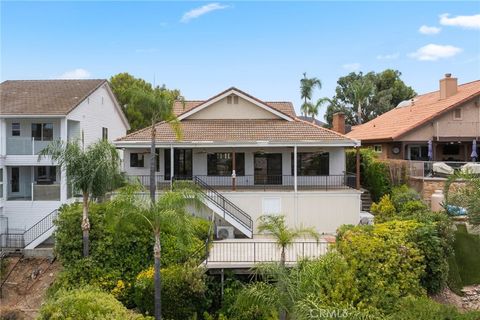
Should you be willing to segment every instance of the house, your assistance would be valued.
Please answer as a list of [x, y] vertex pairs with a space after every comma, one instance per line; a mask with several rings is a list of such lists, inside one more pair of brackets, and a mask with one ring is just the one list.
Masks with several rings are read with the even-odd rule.
[[[180, 123], [182, 138], [178, 139], [169, 123], [161, 122], [156, 124], [156, 180], [158, 188], [169, 187], [173, 179], [194, 181], [203, 192], [205, 205], [210, 209], [205, 214], [215, 213], [215, 223], [218, 237], [250, 244], [258, 235], [258, 218], [264, 214], [284, 214], [289, 226], [310, 226], [322, 233], [333, 234], [341, 224], [359, 224], [361, 191], [355, 189], [355, 175], [345, 171], [345, 148], [360, 146], [358, 142], [341, 134], [300, 119], [296, 116], [292, 103], [263, 101], [236, 88], [232, 87], [206, 100], [178, 102], [173, 106]], [[147, 127], [119, 139], [114, 143], [125, 152], [124, 170], [128, 178], [149, 185], [151, 127]]]
[[[474, 141], [480, 140], [480, 80], [458, 85], [457, 78], [452, 77], [450, 73], [439, 81], [439, 90], [417, 96], [411, 100], [402, 102], [395, 108], [364, 124], [353, 127], [351, 132], [345, 135], [350, 138], [361, 140], [362, 146], [371, 147], [377, 152], [380, 158], [387, 159], [450, 161], [457, 161], [464, 162], [472, 160]], [[476, 154], [480, 155], [480, 144], [476, 144]]]
[[49, 237], [53, 233], [52, 222], [58, 208], [63, 204], [73, 201], [73, 195], [64, 171], [60, 170], [57, 164], [47, 157], [39, 159], [38, 153], [50, 142], [57, 139], [66, 140], [81, 139], [86, 146], [100, 139], [114, 140], [125, 135], [130, 126], [106, 80], [23, 80], [21, 81], [5, 81], [0, 84], [0, 236], [0, 246], [33, 248]]

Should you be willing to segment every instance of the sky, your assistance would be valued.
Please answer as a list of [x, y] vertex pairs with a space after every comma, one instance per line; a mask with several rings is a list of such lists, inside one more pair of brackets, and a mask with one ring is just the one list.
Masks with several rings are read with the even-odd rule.
[[123, 71], [156, 84], [178, 89], [186, 99], [206, 99], [233, 85], [265, 101], [292, 101], [298, 111], [300, 106], [299, 81], [303, 73], [321, 79], [322, 89], [316, 92], [314, 99], [333, 96], [338, 78], [352, 72], [379, 72], [387, 68], [398, 69], [402, 74], [402, 79], [419, 94], [438, 89], [438, 81], [446, 73], [451, 73], [462, 83], [480, 79], [480, 2], [433, 2], [341, 1], [278, 2], [232, 1], [200, 2], [190, 1], [164, 2], [157, 1], [139, 2], [118, 1], [50, 2], [34, 2], [0, 1], [0, 16], [0, 79], [107, 78]]

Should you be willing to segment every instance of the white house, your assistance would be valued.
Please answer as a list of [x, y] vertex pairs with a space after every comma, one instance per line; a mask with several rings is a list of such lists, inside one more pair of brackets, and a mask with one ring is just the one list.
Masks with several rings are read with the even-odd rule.
[[[204, 193], [205, 204], [216, 214], [215, 220], [217, 235], [222, 238], [227, 237], [244, 238], [237, 241], [248, 241], [259, 237], [257, 227], [259, 217], [264, 214], [284, 214], [289, 226], [307, 226], [316, 228], [320, 233], [333, 234], [341, 224], [358, 224], [360, 219], [361, 193], [356, 187], [355, 175], [346, 172], [345, 148], [360, 146], [359, 142], [343, 135], [298, 118], [291, 102], [267, 102], [254, 97], [236, 88], [230, 88], [207, 100], [179, 102], [174, 105], [174, 111], [180, 121], [182, 136], [178, 139], [169, 123], [161, 122], [156, 124], [156, 179], [158, 188], [168, 188], [172, 179], [193, 180]], [[146, 128], [116, 140], [115, 144], [124, 150], [124, 170], [131, 180], [139, 179], [145, 185], [149, 184], [150, 128]]]
[[0, 245], [4, 246], [21, 244], [29, 248], [33, 248], [49, 237], [53, 233], [52, 222], [60, 205], [73, 200], [71, 189], [68, 185], [65, 173], [48, 158], [39, 159], [38, 154], [47, 144], [56, 139], [67, 140], [82, 139], [86, 146], [100, 139], [115, 140], [125, 135], [130, 126], [106, 80], [22, 80], [20, 81], [6, 81], [0, 84], [0, 236]]

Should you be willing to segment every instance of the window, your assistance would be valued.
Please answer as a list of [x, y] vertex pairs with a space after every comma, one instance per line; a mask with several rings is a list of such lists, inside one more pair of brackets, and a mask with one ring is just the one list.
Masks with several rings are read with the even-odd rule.
[[[208, 167], [207, 168], [207, 174], [214, 176], [231, 176], [233, 169], [233, 157], [232, 153], [226, 152], [224, 153], [209, 153], [207, 156]], [[235, 153], [235, 170], [237, 176], [245, 176], [245, 157], [244, 153]]]
[[377, 153], [382, 153], [382, 145], [374, 145], [374, 151]]
[[12, 136], [20, 136], [21, 133], [20, 128], [20, 123], [12, 123]]
[[37, 184], [51, 184], [55, 182], [56, 180], [56, 167], [54, 166], [37, 166], [36, 169], [35, 176], [35, 180]]
[[447, 144], [443, 146], [443, 154], [446, 155], [459, 155], [460, 153], [460, 145], [458, 144]]
[[4, 169], [0, 168], [0, 199], [4, 198], [3, 197], [3, 170]]
[[454, 120], [462, 120], [462, 109], [460, 108], [458, 108], [454, 110], [453, 117]]
[[52, 141], [53, 139], [53, 124], [51, 123], [32, 123], [31, 127], [32, 129], [32, 138], [37, 141]]
[[238, 104], [239, 102], [239, 97], [235, 95], [229, 95], [231, 96], [227, 96], [227, 104]]
[[411, 145], [413, 146], [409, 146], [409, 159], [412, 160], [423, 161], [427, 161], [429, 160], [428, 153], [428, 146], [426, 145]]
[[[329, 152], [310, 152], [308, 153], [297, 153], [297, 175], [302, 176], [308, 176], [329, 175]], [[294, 175], [294, 163], [293, 154], [292, 152], [291, 161], [291, 174]]]
[[144, 155], [139, 153], [131, 153], [130, 156], [130, 167], [144, 167]]
[[102, 140], [108, 140], [108, 128], [102, 127]]

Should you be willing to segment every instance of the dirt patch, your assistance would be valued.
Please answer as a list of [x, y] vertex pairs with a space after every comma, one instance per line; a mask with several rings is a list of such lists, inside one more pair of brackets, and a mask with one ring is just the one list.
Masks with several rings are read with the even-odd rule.
[[480, 285], [478, 286], [472, 286], [466, 287], [462, 289], [464, 296], [460, 296], [456, 294], [447, 288], [441, 292], [432, 297], [435, 301], [443, 304], [447, 304], [452, 305], [456, 307], [462, 311], [474, 311], [480, 310]]
[[52, 263], [49, 259], [39, 258], [8, 258], [11, 260], [8, 267], [13, 269], [2, 287], [0, 307], [0, 314], [4, 317], [9, 314], [17, 314], [17, 319], [35, 319], [38, 315], [38, 311], [45, 298], [46, 292], [55, 279], [61, 268], [60, 264], [56, 261]]

